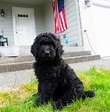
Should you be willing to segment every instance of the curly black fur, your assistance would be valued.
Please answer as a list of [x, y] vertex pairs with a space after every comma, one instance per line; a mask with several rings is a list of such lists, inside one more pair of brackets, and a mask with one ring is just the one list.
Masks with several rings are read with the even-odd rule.
[[38, 88], [38, 92], [39, 98], [36, 104], [37, 105], [47, 103], [52, 100], [54, 102], [53, 107], [56, 109], [61, 109], [69, 103], [70, 103], [74, 100], [81, 98], [85, 99], [87, 97], [93, 97], [95, 96], [95, 92], [93, 91], [84, 91], [84, 87], [82, 82], [79, 78], [75, 73], [73, 69], [66, 63], [64, 61], [62, 58], [63, 51], [62, 46], [60, 41], [54, 34], [50, 33], [41, 33], [36, 37], [34, 42], [32, 46], [31, 47], [31, 52], [35, 58], [36, 62], [34, 64], [35, 74], [39, 82]]

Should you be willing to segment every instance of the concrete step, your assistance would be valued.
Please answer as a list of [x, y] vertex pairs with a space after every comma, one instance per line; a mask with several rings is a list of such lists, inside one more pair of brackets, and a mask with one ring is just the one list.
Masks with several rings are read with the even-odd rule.
[[85, 56], [80, 56], [72, 57], [68, 57], [64, 58], [65, 62], [69, 64], [74, 63], [83, 62], [95, 60], [99, 60], [100, 59], [100, 55], [83, 55]]
[[34, 61], [29, 61], [27, 62], [20, 62], [10, 63], [4, 64], [0, 64], [0, 73], [8, 72], [17, 71], [23, 70], [32, 69]]
[[11, 63], [24, 62], [30, 61], [34, 61], [35, 60], [33, 56], [31, 55], [27, 55], [29, 56], [25, 56], [13, 57], [1, 57], [0, 60], [0, 64]]
[[[6, 60], [2, 58], [1, 60], [0, 58], [0, 73], [9, 72], [22, 70], [31, 69], [35, 60], [34, 61], [34, 57], [30, 56], [25, 57], [27, 56], [23, 57], [19, 57], [13, 58], [6, 58]], [[99, 60], [100, 59], [100, 55], [82, 55], [84, 56], [69, 57], [65, 57], [64, 59], [68, 64], [82, 62], [86, 61]]]
[[63, 54], [63, 57], [73, 57], [78, 56], [91, 55], [91, 51], [80, 51], [76, 52], [68, 52]]
[[[9, 63], [23, 62], [28, 61], [34, 61], [34, 57], [32, 55], [28, 55], [26, 56], [12, 57], [1, 57], [0, 60], [0, 64]], [[79, 51], [77, 52], [71, 52], [65, 53], [63, 54], [63, 58], [68, 57], [74, 57], [78, 56], [91, 55], [91, 52], [89, 51]]]

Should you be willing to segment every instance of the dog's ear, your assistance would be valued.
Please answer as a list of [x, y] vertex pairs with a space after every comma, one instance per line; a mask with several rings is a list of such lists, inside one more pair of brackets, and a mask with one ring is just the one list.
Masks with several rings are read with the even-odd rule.
[[38, 47], [39, 40], [41, 36], [40, 33], [34, 40], [33, 44], [32, 44], [30, 52], [34, 55], [33, 56], [37, 58], [38, 56], [38, 49], [37, 51]]
[[56, 44], [56, 58], [59, 58], [60, 59], [64, 51], [63, 50], [63, 46], [61, 44], [60, 38], [59, 40], [56, 36], [57, 35], [52, 34], [54, 33], [50, 33], [49, 32], [50, 38], [51, 36]]
[[61, 43], [59, 39], [57, 41], [57, 45], [56, 54], [59, 59], [60, 59], [64, 51], [62, 47], [63, 47], [61, 44]]
[[37, 57], [38, 54], [37, 49], [35, 45], [35, 43], [33, 43], [33, 45], [31, 47], [31, 52], [35, 58], [36, 57]]

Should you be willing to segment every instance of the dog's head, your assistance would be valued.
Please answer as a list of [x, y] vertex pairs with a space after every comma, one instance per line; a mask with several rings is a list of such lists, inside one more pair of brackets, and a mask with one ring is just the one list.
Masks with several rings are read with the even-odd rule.
[[31, 47], [31, 52], [35, 58], [36, 59], [47, 60], [47, 61], [49, 60], [50, 61], [55, 59], [58, 58], [60, 59], [62, 54], [63, 54], [63, 51], [62, 46], [60, 41], [54, 34], [50, 33], [42, 33], [40, 34], [36, 37], [32, 46]]

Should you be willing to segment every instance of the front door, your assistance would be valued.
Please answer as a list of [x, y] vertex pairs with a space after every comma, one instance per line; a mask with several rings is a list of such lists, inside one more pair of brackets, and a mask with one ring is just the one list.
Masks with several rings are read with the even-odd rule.
[[34, 9], [30, 8], [18, 8], [14, 7], [13, 9], [13, 13], [14, 29], [14, 35], [15, 45], [20, 46], [25, 46], [32, 45], [32, 43], [34, 39], [34, 38], [36, 35], [35, 30], [35, 26], [34, 13]]

